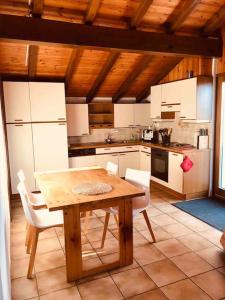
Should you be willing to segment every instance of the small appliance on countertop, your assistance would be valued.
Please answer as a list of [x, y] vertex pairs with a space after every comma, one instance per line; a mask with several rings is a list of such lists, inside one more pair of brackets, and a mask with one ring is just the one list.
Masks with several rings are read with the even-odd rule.
[[151, 129], [143, 129], [142, 132], [142, 140], [147, 142], [151, 142], [153, 138], [153, 130]]

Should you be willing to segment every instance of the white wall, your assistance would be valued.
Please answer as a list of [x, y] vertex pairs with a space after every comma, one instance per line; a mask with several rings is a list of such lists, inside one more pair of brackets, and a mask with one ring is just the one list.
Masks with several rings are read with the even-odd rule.
[[7, 168], [7, 162], [5, 144], [5, 138], [3, 129], [2, 110], [0, 104], [0, 300], [11, 300], [10, 272], [10, 243], [9, 245], [10, 237], [10, 224], [9, 205], [8, 182], [7, 173], [8, 175]]

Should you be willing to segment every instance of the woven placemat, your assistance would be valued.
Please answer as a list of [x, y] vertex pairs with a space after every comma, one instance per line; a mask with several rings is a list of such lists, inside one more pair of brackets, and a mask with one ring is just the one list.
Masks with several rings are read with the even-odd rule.
[[104, 183], [100, 182], [94, 182], [96, 183], [91, 182], [88, 182], [84, 183], [77, 185], [72, 189], [73, 193], [78, 194], [90, 195], [94, 195], [103, 194], [111, 191], [112, 190], [112, 186], [109, 184]]

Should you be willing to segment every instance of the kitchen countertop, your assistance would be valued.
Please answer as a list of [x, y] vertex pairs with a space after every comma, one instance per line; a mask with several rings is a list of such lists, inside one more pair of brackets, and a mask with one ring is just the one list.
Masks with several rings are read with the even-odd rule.
[[88, 143], [72, 144], [70, 145], [69, 150], [81, 149], [94, 148], [99, 148], [114, 147], [129, 146], [140, 145], [153, 148], [156, 148], [168, 151], [179, 153], [185, 153], [188, 151], [202, 151], [194, 147], [180, 147], [164, 146], [161, 144], [154, 144], [142, 141], [129, 141], [125, 143], [121, 141], [117, 141], [119, 142], [113, 142], [112, 144], [104, 143], [106, 142]]

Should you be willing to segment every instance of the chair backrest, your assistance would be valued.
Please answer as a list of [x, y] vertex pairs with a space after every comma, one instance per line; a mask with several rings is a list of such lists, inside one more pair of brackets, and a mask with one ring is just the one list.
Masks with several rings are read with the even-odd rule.
[[144, 187], [149, 188], [150, 184], [150, 176], [151, 176], [149, 171], [145, 171], [133, 169], [128, 168], [126, 169], [125, 180], [127, 180], [134, 183], [135, 185], [135, 183]]
[[27, 192], [24, 184], [22, 183], [24, 182], [20, 182], [17, 187], [17, 189], [19, 193], [21, 198], [22, 204], [26, 219], [27, 219], [28, 223], [34, 226], [36, 226], [36, 221], [35, 223], [36, 216], [31, 205], [30, 206], [29, 196]]
[[118, 165], [109, 161], [108, 161], [106, 166], [106, 170], [110, 172], [115, 175], [117, 175], [118, 171]]
[[17, 175], [20, 181], [23, 182], [26, 180], [25, 175], [23, 171], [24, 170], [19, 170], [17, 173]]

